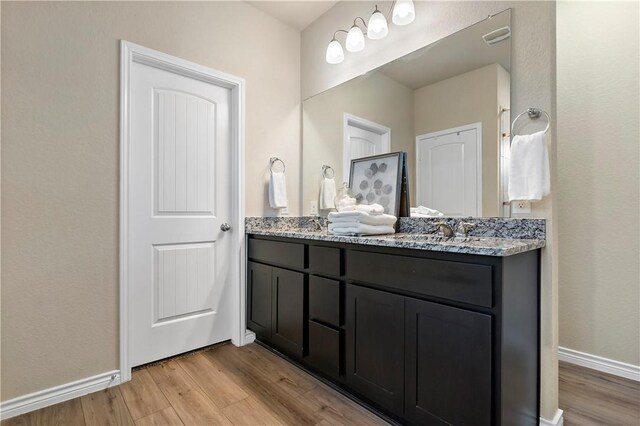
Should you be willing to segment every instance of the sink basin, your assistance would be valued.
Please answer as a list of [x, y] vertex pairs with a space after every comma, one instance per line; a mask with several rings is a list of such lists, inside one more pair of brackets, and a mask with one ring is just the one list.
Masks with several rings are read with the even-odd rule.
[[404, 241], [427, 242], [440, 243], [438, 242], [458, 243], [480, 242], [484, 240], [480, 237], [452, 237], [448, 238], [440, 235], [426, 234], [403, 234], [401, 235], [395, 235], [394, 238], [400, 240]]

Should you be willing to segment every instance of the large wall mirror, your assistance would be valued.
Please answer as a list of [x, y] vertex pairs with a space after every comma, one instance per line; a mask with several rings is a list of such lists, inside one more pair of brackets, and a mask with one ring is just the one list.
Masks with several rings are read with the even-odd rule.
[[506, 10], [374, 70], [303, 101], [303, 213], [311, 214], [311, 203], [318, 200], [324, 164], [333, 167], [337, 186], [348, 181], [350, 159], [405, 150], [408, 154], [411, 206], [420, 205], [441, 211], [447, 216], [495, 217], [509, 215], [508, 205], [503, 205], [506, 183], [505, 156], [509, 148], [511, 11]]

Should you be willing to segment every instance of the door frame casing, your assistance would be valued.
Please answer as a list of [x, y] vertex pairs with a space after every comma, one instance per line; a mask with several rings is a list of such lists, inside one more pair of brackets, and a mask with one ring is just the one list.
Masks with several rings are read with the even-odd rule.
[[420, 187], [421, 176], [420, 167], [420, 140], [441, 136], [452, 133], [472, 130], [476, 130], [476, 180], [476, 188], [477, 198], [476, 202], [477, 216], [482, 217], [483, 190], [482, 167], [483, 144], [482, 137], [482, 122], [477, 122], [457, 127], [424, 134], [416, 136], [415, 148], [416, 156], [415, 174], [416, 202], [419, 203]]
[[129, 356], [130, 344], [130, 332], [129, 263], [130, 249], [129, 216], [130, 212], [128, 200], [129, 194], [130, 158], [130, 119], [131, 69], [134, 62], [140, 63], [173, 73], [230, 89], [231, 93], [231, 169], [232, 183], [231, 218], [233, 229], [231, 233], [232, 259], [230, 278], [237, 291], [233, 291], [233, 304], [231, 340], [234, 345], [241, 346], [252, 341], [253, 334], [246, 329], [245, 303], [246, 293], [245, 242], [244, 219], [245, 213], [244, 186], [245, 102], [245, 83], [244, 79], [132, 43], [121, 39], [120, 44], [120, 214], [119, 280], [120, 300], [119, 328], [120, 334], [120, 381], [124, 382], [131, 379], [131, 364]]
[[[378, 134], [383, 137], [383, 142], [385, 145], [385, 153], [391, 152], [391, 128], [357, 116], [344, 112], [343, 117], [343, 180], [347, 183], [350, 171], [350, 163], [345, 160], [350, 152], [350, 140], [348, 127], [352, 126]], [[377, 155], [383, 153], [375, 153]]]

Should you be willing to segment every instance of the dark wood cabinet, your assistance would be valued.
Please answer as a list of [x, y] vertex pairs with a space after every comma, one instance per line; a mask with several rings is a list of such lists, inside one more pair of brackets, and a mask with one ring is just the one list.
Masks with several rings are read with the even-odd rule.
[[301, 273], [278, 268], [273, 268], [272, 283], [272, 320], [271, 325], [272, 329], [271, 338], [272, 343], [285, 352], [300, 357], [303, 355], [304, 304], [304, 275]]
[[402, 415], [404, 392], [404, 297], [381, 291], [353, 285], [347, 285], [346, 294], [346, 381], [351, 388], [397, 414]]
[[248, 262], [247, 285], [247, 319], [248, 327], [255, 332], [258, 338], [271, 343], [280, 350], [290, 355], [301, 357], [303, 353], [304, 325], [304, 274], [253, 262]]
[[402, 424], [419, 425], [537, 425], [539, 421], [539, 311], [539, 250], [506, 257], [497, 257], [312, 241], [290, 238], [249, 236], [247, 284], [247, 324], [259, 340], [334, 386], [354, 395], [377, 411]]
[[248, 262], [247, 279], [247, 319], [248, 327], [255, 332], [260, 339], [271, 339], [272, 310], [272, 267], [267, 265], [252, 262]]
[[415, 424], [428, 425], [460, 425], [479, 426], [491, 424], [492, 378], [491, 341], [491, 316], [456, 308], [410, 298], [405, 300], [405, 417]]

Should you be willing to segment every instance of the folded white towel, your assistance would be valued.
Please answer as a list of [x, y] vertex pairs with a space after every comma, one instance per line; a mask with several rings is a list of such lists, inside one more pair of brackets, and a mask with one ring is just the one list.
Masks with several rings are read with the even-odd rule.
[[356, 199], [348, 196], [342, 196], [337, 200], [336, 205], [336, 210], [341, 211], [347, 208], [349, 208], [356, 205]]
[[445, 215], [440, 211], [423, 206], [419, 206], [417, 207], [411, 207], [410, 212], [412, 217], [441, 217]]
[[345, 211], [341, 212], [329, 212], [328, 219], [330, 223], [340, 224], [341, 227], [346, 226], [351, 226], [348, 224], [357, 224], [359, 223], [377, 226], [382, 225], [392, 226], [398, 220], [395, 216], [386, 214], [374, 215], [358, 211]]
[[530, 135], [518, 135], [513, 138], [511, 146], [509, 171], [508, 192], [509, 201], [522, 200], [539, 201], [545, 196], [550, 194], [550, 178], [549, 157], [544, 132], [538, 132]]
[[384, 209], [381, 205], [377, 204], [365, 205], [367, 204], [360, 204], [358, 205], [344, 206], [344, 207], [337, 209], [341, 212], [348, 211], [356, 211], [363, 212], [374, 215], [384, 214]]
[[323, 210], [335, 209], [336, 186], [333, 178], [329, 178], [323, 177], [321, 183], [320, 192], [319, 209]]
[[364, 224], [351, 224], [348, 226], [343, 226], [340, 224], [330, 223], [328, 229], [330, 234], [339, 235], [374, 235], [395, 234], [395, 229], [391, 226], [376, 226]]
[[286, 183], [285, 174], [282, 172], [271, 172], [269, 184], [269, 203], [271, 207], [275, 209], [286, 208], [287, 206], [287, 200]]

